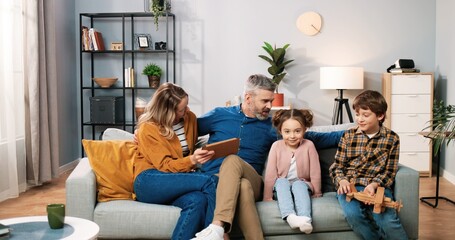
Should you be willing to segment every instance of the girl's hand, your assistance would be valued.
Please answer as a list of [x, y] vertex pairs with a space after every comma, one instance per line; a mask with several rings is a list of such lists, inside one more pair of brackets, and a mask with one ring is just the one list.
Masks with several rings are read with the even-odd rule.
[[195, 150], [194, 154], [190, 156], [190, 159], [193, 164], [198, 164], [196, 163], [203, 164], [209, 160], [213, 156], [215, 152], [213, 150], [209, 151], [210, 150], [204, 150], [200, 148]]
[[344, 194], [350, 193], [351, 191], [350, 187], [350, 183], [346, 180], [344, 179], [339, 182], [339, 187], [337, 191], [337, 192], [339, 195]]

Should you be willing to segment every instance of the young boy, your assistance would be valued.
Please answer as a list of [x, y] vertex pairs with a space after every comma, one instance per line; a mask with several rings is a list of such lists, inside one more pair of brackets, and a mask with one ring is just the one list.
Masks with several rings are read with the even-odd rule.
[[397, 134], [382, 125], [386, 116], [387, 104], [383, 96], [375, 91], [368, 90], [363, 92], [354, 99], [353, 105], [356, 115], [357, 127], [346, 131], [340, 140], [334, 162], [329, 170], [334, 183], [337, 188], [337, 198], [344, 212], [345, 218], [355, 233], [365, 239], [409, 239], [399, 220], [396, 210], [391, 208], [386, 208], [384, 212], [377, 214], [373, 212], [373, 205], [367, 205], [354, 199], [350, 202], [346, 202], [346, 193], [351, 193], [350, 183], [354, 183], [357, 191], [374, 195], [378, 187], [385, 187], [385, 196], [393, 199], [391, 187], [394, 181], [398, 166], [400, 141]]

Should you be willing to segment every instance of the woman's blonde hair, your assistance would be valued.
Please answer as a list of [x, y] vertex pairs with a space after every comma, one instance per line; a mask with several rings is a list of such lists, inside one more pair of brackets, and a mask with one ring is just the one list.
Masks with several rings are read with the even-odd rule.
[[138, 129], [144, 122], [152, 122], [159, 126], [160, 134], [168, 139], [172, 139], [174, 135], [173, 126], [176, 115], [177, 107], [185, 97], [188, 97], [188, 94], [180, 87], [174, 84], [170, 83], [164, 83], [157, 89], [152, 98], [150, 102], [148, 102], [145, 108], [144, 114], [141, 115], [138, 121]]

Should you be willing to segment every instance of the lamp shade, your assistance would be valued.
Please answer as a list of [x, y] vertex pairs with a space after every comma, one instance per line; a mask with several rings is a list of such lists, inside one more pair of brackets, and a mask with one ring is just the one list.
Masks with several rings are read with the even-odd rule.
[[363, 89], [364, 79], [364, 73], [362, 67], [320, 67], [320, 89]]

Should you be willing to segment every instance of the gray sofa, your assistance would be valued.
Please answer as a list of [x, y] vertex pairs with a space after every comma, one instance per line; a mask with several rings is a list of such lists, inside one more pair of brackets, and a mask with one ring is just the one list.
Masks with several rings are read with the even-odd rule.
[[[87, 158], [83, 158], [68, 178], [66, 182], [66, 199], [67, 215], [92, 220], [100, 226], [99, 238], [110, 239], [170, 239], [172, 232], [180, 213], [180, 208], [162, 205], [141, 203], [136, 201], [120, 200], [100, 203], [96, 202], [96, 180]], [[328, 169], [332, 162], [337, 148], [330, 148], [318, 151], [321, 165], [323, 197], [313, 199], [312, 204], [314, 229], [312, 234], [306, 235], [297, 230], [290, 229], [289, 225], [281, 219], [278, 207], [276, 202], [257, 202], [257, 206], [266, 239], [359, 239], [350, 228], [345, 220], [341, 209], [336, 199], [333, 185], [328, 175]], [[419, 205], [419, 176], [418, 172], [407, 167], [400, 165], [396, 178], [396, 182], [394, 186], [395, 195], [398, 200], [402, 200], [404, 206], [399, 213], [401, 221], [410, 239], [418, 239]], [[240, 232], [234, 223], [234, 228], [230, 238], [241, 238]]]

